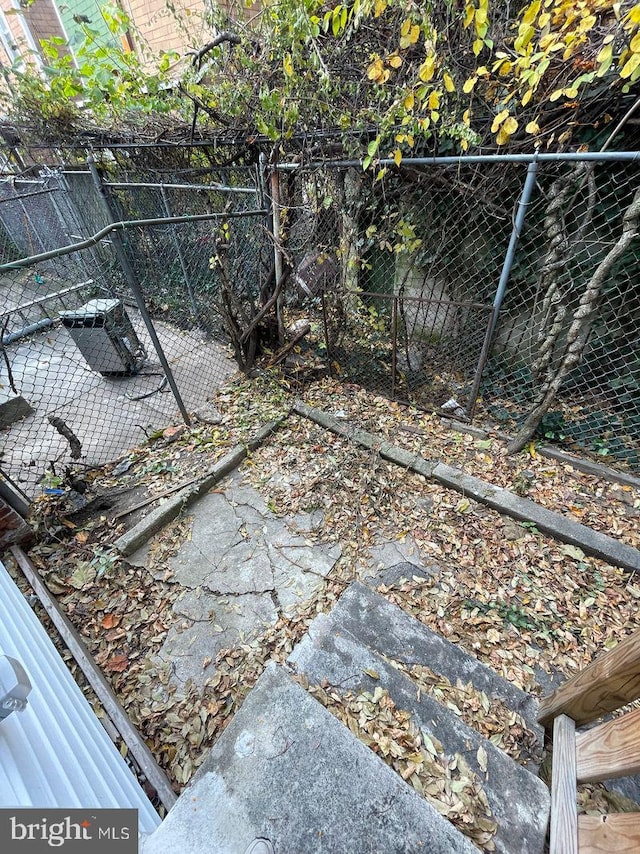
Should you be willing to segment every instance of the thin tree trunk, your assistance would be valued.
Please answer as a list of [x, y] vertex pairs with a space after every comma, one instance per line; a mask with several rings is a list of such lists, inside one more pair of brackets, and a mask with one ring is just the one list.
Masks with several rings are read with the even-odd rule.
[[[539, 349], [535, 360], [531, 367], [532, 376], [536, 378], [545, 377], [550, 371], [558, 340], [563, 329], [567, 310], [560, 281], [563, 272], [565, 271], [579, 241], [591, 220], [595, 199], [594, 163], [578, 163], [573, 171], [557, 179], [553, 184], [550, 191], [551, 201], [547, 209], [544, 225], [545, 233], [549, 239], [547, 253], [540, 271], [540, 290], [544, 292], [542, 311], [543, 317], [551, 319], [546, 332], [541, 331], [538, 339]], [[570, 196], [577, 193], [584, 182], [585, 177], [588, 182], [589, 196], [586, 213], [577, 235], [569, 235], [565, 223], [565, 211], [569, 205]], [[577, 190], [573, 190], [578, 179], [582, 179]]]
[[638, 233], [640, 217], [640, 187], [624, 215], [622, 232], [617, 242], [598, 266], [587, 286], [581, 299], [568, 332], [563, 357], [553, 376], [546, 380], [542, 387], [536, 403], [516, 436], [508, 446], [508, 452], [513, 453], [520, 451], [532, 437], [542, 418], [554, 401], [565, 378], [580, 362], [589, 334], [590, 328], [598, 307], [600, 294], [613, 266], [624, 253]]

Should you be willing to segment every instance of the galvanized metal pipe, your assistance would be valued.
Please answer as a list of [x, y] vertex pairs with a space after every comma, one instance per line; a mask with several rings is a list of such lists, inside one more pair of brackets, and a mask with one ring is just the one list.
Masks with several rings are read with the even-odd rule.
[[27, 309], [55, 299], [59, 299], [78, 290], [86, 287], [95, 283], [95, 279], [89, 279], [74, 285], [63, 289], [34, 299], [11, 308], [0, 313], [0, 319], [4, 318], [14, 313], [23, 311]]
[[76, 243], [45, 252], [2, 264], [0, 264], [0, 273], [8, 270], [24, 268], [94, 246], [112, 233], [136, 227], [142, 227], [210, 221], [220, 219], [229, 219], [250, 216], [263, 216], [267, 215], [267, 210], [250, 210], [250, 211], [218, 213], [171, 217], [167, 217], [112, 222], [90, 237]]
[[496, 293], [493, 302], [493, 314], [489, 328], [488, 338], [490, 343], [497, 324], [499, 313], [503, 302], [513, 263], [517, 246], [535, 185], [538, 168], [538, 161], [534, 160], [529, 164], [525, 181], [516, 214]]
[[517, 247], [535, 185], [538, 169], [538, 160], [536, 159], [529, 163], [525, 180], [519, 201], [507, 251], [504, 260], [483, 344], [481, 357], [478, 363], [469, 402], [466, 413], [468, 417], [472, 417], [485, 365], [489, 355], [501, 308], [510, 276]]
[[18, 199], [22, 199], [40, 195], [42, 194], [59, 192], [59, 188], [51, 187], [52, 188], [47, 188], [22, 194], [16, 197], [9, 197], [0, 199], [0, 204], [17, 201]]
[[241, 194], [256, 195], [257, 190], [253, 188], [235, 187], [231, 187], [226, 185], [214, 184], [210, 185], [188, 184], [182, 184], [139, 182], [104, 182], [104, 186], [115, 189], [155, 188], [156, 189], [162, 188], [172, 190], [185, 190], [196, 191], [205, 190]]
[[[143, 294], [134, 269], [127, 254], [119, 231], [114, 230], [113, 237], [113, 243], [115, 254], [135, 299], [137, 306], [151, 339], [164, 372], [181, 414], [186, 425], [190, 426], [191, 421], [169, 364], [157, 334], [151, 317], [147, 309]], [[101, 179], [92, 157], [88, 157], [88, 164], [96, 190], [102, 200], [105, 211], [109, 218], [114, 219], [114, 213], [111, 200], [106, 189], [102, 184]]]
[[56, 321], [52, 318], [46, 317], [11, 333], [6, 334], [2, 338], [2, 345], [6, 346], [32, 334], [52, 327]]
[[[640, 151], [628, 152], [570, 152], [553, 154], [549, 153], [472, 155], [403, 158], [399, 168], [406, 166], [451, 165], [506, 163], [561, 162], [580, 162], [584, 161], [607, 162], [621, 162], [640, 161]], [[340, 161], [317, 161], [305, 164], [297, 163], [281, 163], [276, 166], [279, 171], [292, 171], [311, 168], [362, 168], [362, 160], [342, 160]], [[384, 158], [376, 161], [377, 166], [397, 166], [393, 159]]]

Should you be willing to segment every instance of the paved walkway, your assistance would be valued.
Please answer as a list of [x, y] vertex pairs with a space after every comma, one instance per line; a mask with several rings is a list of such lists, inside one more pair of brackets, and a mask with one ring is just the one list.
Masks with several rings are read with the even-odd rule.
[[[132, 564], [148, 567], [155, 577], [179, 586], [172, 606], [176, 619], [171, 626], [159, 654], [158, 665], [170, 667], [172, 682], [179, 692], [190, 682], [201, 687], [214, 673], [212, 662], [220, 650], [256, 638], [282, 615], [291, 615], [317, 593], [342, 553], [338, 544], [312, 542], [308, 535], [323, 528], [324, 518], [320, 510], [281, 518], [270, 510], [260, 493], [244, 481], [243, 470], [239, 469], [217, 489], [189, 508], [193, 520], [189, 537], [162, 566], [154, 568], [150, 556], [151, 542], [126, 559]], [[433, 569], [422, 566], [414, 542], [408, 537], [402, 542], [383, 542], [370, 550], [369, 574], [378, 576], [382, 582], [392, 584], [401, 577], [428, 576]]]
[[[290, 518], [280, 518], [270, 511], [261, 495], [242, 481], [242, 473], [238, 470], [219, 491], [206, 496], [189, 509], [193, 519], [190, 538], [156, 575], [175, 583], [181, 588], [172, 608], [179, 618], [171, 627], [160, 652], [160, 659], [170, 664], [173, 683], [182, 688], [189, 680], [200, 686], [213, 674], [212, 661], [220, 649], [251, 639], [276, 622], [280, 614], [291, 614], [301, 604], [309, 600], [320, 587], [340, 556], [341, 550], [338, 545], [311, 543], [306, 534], [322, 526], [324, 520], [321, 512], [299, 514]], [[148, 544], [128, 558], [129, 563], [147, 566], [149, 555]]]
[[[51, 461], [57, 461], [59, 471], [69, 462], [69, 443], [49, 424], [48, 417], [54, 415], [70, 426], [82, 445], [82, 462], [99, 465], [114, 459], [144, 441], [146, 434], [181, 420], [176, 402], [166, 383], [161, 387], [163, 374], [154, 349], [137, 310], [127, 306], [128, 314], [150, 357], [136, 376], [106, 377], [91, 369], [64, 327], [57, 326], [10, 345], [7, 349], [17, 390], [33, 408], [32, 414], [0, 432], [0, 448], [3, 469], [32, 497], [39, 493], [38, 483]], [[186, 331], [156, 320], [155, 327], [188, 411], [192, 412], [206, 406], [216, 390], [236, 369], [225, 348], [196, 330]], [[0, 404], [11, 395], [5, 363], [0, 363]]]

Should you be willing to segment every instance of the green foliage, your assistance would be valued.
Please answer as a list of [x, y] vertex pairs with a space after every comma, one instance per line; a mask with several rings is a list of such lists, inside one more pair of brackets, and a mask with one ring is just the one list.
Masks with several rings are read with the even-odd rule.
[[[514, 18], [507, 20], [505, 6], [495, 0], [470, 0], [464, 6], [449, 1], [421, 4], [397, 0], [355, 0], [339, 3], [323, 0], [284, 0], [276, 4], [266, 3], [251, 28], [232, 19], [232, 3], [212, 12], [212, 26], [238, 35], [213, 46], [195, 61], [169, 54], [141, 59], [117, 45], [133, 24], [118, 6], [104, 6], [102, 13], [113, 39], [107, 40], [85, 23], [79, 28], [74, 49], [78, 68], [57, 38], [42, 44], [47, 61], [42, 77], [29, 66], [5, 71], [15, 96], [11, 109], [12, 117], [49, 133], [88, 125], [137, 127], [166, 115], [186, 127], [195, 107], [195, 126], [205, 131], [233, 126], [281, 143], [319, 130], [339, 132], [344, 153], [363, 156], [365, 169], [384, 156], [399, 165], [407, 155], [429, 152], [463, 152], [476, 145], [506, 146], [567, 143], [578, 130], [585, 138], [590, 128], [600, 128], [606, 114], [640, 77], [640, 4], [599, 0], [539, 0], [514, 6]], [[238, 6], [236, 18], [241, 22], [246, 12]]]
[[17, 62], [9, 69], [3, 70], [11, 94], [4, 105], [11, 116], [36, 128], [44, 139], [81, 129], [88, 124], [120, 125], [124, 123], [135, 124], [172, 112], [176, 114], [185, 106], [173, 92], [170, 83], [170, 70], [178, 59], [178, 54], [165, 53], [155, 58], [148, 70], [137, 55], [120, 47], [121, 40], [132, 28], [131, 19], [117, 6], [103, 6], [101, 12], [115, 41], [104, 42], [99, 32], [84, 24], [76, 34], [73, 47], [74, 61], [66, 43], [56, 36], [40, 42], [45, 63], [40, 74], [32, 63]]

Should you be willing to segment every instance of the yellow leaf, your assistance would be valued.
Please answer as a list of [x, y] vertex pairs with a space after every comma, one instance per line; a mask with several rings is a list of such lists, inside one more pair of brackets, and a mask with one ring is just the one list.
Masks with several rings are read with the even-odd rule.
[[[403, 24], [401, 31], [400, 48], [404, 49], [418, 41], [420, 33], [420, 29], [417, 24], [411, 25], [411, 22], [408, 18]], [[405, 26], [408, 22], [409, 27], [404, 33]]]
[[293, 67], [293, 63], [291, 55], [292, 54], [286, 53], [283, 60], [283, 68], [285, 73], [288, 77], [292, 76], [294, 71]]
[[379, 80], [382, 76], [384, 71], [384, 66], [382, 61], [378, 56], [370, 65], [367, 70], [367, 75], [368, 79], [375, 81]]
[[635, 71], [640, 65], [640, 53], [633, 53], [627, 61], [623, 67], [620, 72], [620, 76], [622, 79], [626, 79], [632, 76]]
[[407, 18], [402, 23], [400, 32], [401, 36], [406, 36], [409, 32], [411, 28], [412, 24], [411, 19]]
[[581, 19], [579, 26], [579, 33], [585, 33], [592, 29], [596, 22], [596, 15], [589, 15], [586, 17]]
[[469, 109], [466, 109], [464, 113], [462, 118], [463, 122], [467, 127], [470, 126], [471, 113]]
[[478, 56], [483, 49], [484, 43], [482, 39], [477, 39], [473, 42], [472, 49], [475, 56]]
[[[603, 64], [606, 62], [611, 60], [613, 55], [613, 43], [608, 43], [598, 54], [596, 60], [598, 64]], [[633, 39], [631, 43], [633, 46]]]
[[564, 90], [564, 94], [567, 98], [571, 99], [575, 99], [578, 95], [578, 88], [574, 86], [571, 87]]
[[440, 98], [440, 93], [435, 90], [430, 93], [428, 104], [428, 108], [431, 110], [437, 110], [439, 106]]
[[535, 446], [535, 442], [533, 441], [531, 442], [530, 442], [527, 448], [528, 452], [532, 459], [536, 459], [538, 455]]
[[513, 117], [509, 116], [502, 125], [502, 131], [510, 136], [517, 130], [518, 126], [517, 120]]
[[549, 100], [553, 102], [559, 100], [561, 96], [562, 98], [563, 93], [563, 89], [557, 89], [549, 96]]
[[418, 74], [419, 78], [424, 82], [429, 82], [433, 78], [435, 69], [435, 62], [433, 57], [429, 56], [425, 60], [420, 67]]
[[492, 124], [491, 128], [491, 132], [495, 134], [502, 124], [509, 115], [509, 111], [505, 109], [498, 113], [495, 117]]
[[387, 61], [389, 65], [393, 68], [399, 68], [402, 64], [402, 58], [397, 53], [393, 53], [388, 57]]
[[534, 21], [538, 14], [540, 10], [541, 4], [541, 0], [535, 0], [526, 9], [522, 19], [523, 24], [530, 24]]
[[408, 111], [412, 111], [414, 107], [415, 103], [415, 97], [412, 91], [406, 97], [404, 101], [404, 108]]
[[523, 53], [531, 41], [535, 33], [535, 30], [533, 26], [520, 26], [519, 34], [514, 43], [514, 47], [517, 53]]
[[533, 93], [533, 89], [529, 88], [525, 93], [521, 101], [522, 106], [526, 106], [528, 104], [532, 97]]
[[636, 24], [640, 24], [640, 4], [636, 4], [630, 11], [627, 16], [627, 20], [632, 23]]
[[431, 119], [434, 123], [437, 123], [439, 119], [439, 112], [435, 111], [431, 111], [430, 115]]
[[465, 17], [463, 23], [464, 28], [468, 28], [472, 22], [476, 13], [475, 7], [469, 2], [465, 8]]
[[402, 160], [402, 153], [400, 149], [396, 148], [393, 154], [393, 159], [397, 167], [398, 166], [399, 166]]
[[466, 80], [463, 86], [463, 92], [468, 95], [473, 89], [476, 83], [478, 78], [474, 75]]
[[445, 88], [447, 92], [451, 93], [455, 91], [455, 84], [451, 76], [446, 72], [445, 72], [443, 76], [443, 80]]
[[[635, 53], [636, 52], [640, 52], [640, 32], [637, 32], [631, 41], [629, 46], [631, 51]], [[597, 58], [600, 59], [600, 54]]]
[[539, 133], [540, 129], [539, 125], [538, 125], [537, 121], [533, 120], [527, 124], [525, 129], [526, 133], [534, 135]]
[[546, 12], [541, 14], [538, 20], [538, 28], [542, 29], [547, 26], [551, 19], [550, 13]]
[[496, 137], [496, 142], [498, 146], [506, 145], [509, 141], [510, 135], [501, 128], [499, 132]]
[[374, 11], [374, 17], [377, 18], [383, 14], [387, 7], [387, 0], [376, 0]]

